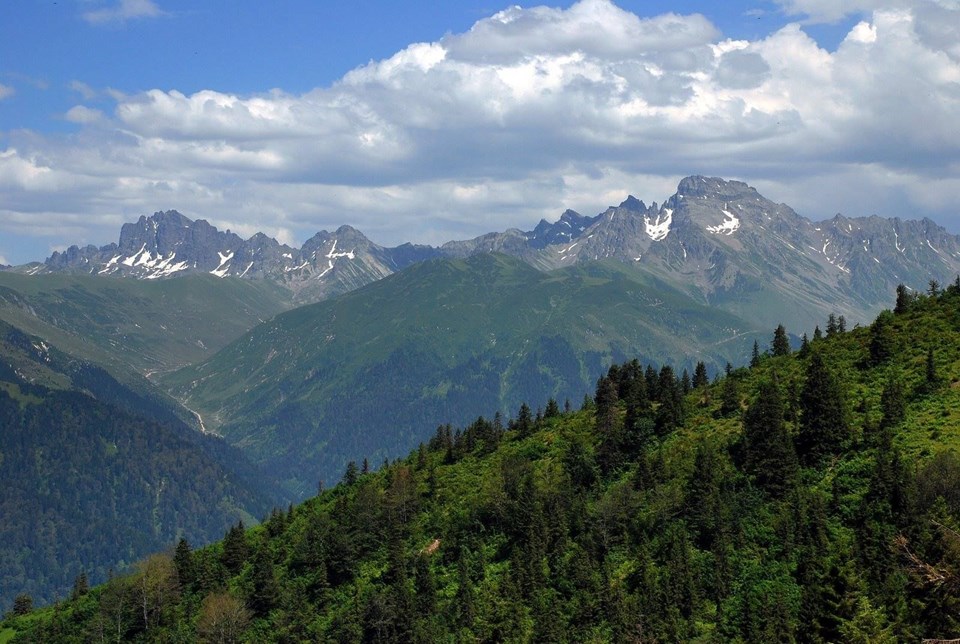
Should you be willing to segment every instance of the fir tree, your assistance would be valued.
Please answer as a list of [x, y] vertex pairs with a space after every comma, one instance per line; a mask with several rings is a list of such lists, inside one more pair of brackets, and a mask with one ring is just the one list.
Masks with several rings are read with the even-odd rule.
[[753, 346], [751, 354], [750, 366], [755, 367], [759, 365], [760, 361], [760, 356], [759, 345], [757, 340], [755, 340]]
[[774, 498], [781, 498], [792, 488], [797, 472], [797, 457], [784, 420], [784, 406], [779, 388], [774, 382], [764, 381], [760, 386], [757, 398], [750, 406], [744, 415], [745, 468], [754, 478], [758, 485]]
[[697, 389], [705, 387], [709, 384], [709, 380], [704, 362], [698, 361], [696, 365], [692, 382], [693, 387]]
[[723, 382], [721, 394], [721, 402], [720, 413], [724, 416], [730, 416], [740, 410], [740, 394], [737, 380], [728, 372]]
[[771, 345], [771, 354], [774, 356], [785, 356], [790, 354], [790, 344], [784, 326], [781, 324], [776, 327]]
[[813, 353], [806, 371], [806, 379], [800, 395], [800, 407], [801, 411], [800, 424], [797, 440], [797, 451], [803, 464], [808, 465], [817, 465], [827, 456], [839, 454], [850, 434], [841, 385], [827, 367], [820, 352]]
[[534, 426], [531, 409], [524, 401], [519, 408], [518, 415], [516, 422], [516, 428], [522, 438], [533, 433]]
[[823, 335], [821, 330], [819, 326], [815, 326], [815, 328], [813, 338], [814, 341], [818, 341], [822, 339]]
[[83, 596], [89, 592], [89, 584], [86, 572], [82, 570], [75, 578], [71, 594], [71, 600], [74, 601]]
[[191, 588], [195, 579], [195, 566], [193, 556], [190, 545], [185, 538], [181, 538], [178, 542], [174, 555], [174, 564], [177, 571], [178, 582], [182, 590], [186, 591]]
[[907, 311], [910, 307], [914, 300], [914, 298], [910, 293], [907, 287], [901, 283], [896, 288], [896, 302], [894, 310], [894, 313], [901, 314]]
[[896, 335], [893, 326], [894, 316], [890, 311], [886, 310], [881, 312], [870, 327], [870, 341], [869, 345], [870, 363], [874, 366], [882, 364], [891, 358], [895, 354]]
[[805, 358], [809, 355], [810, 347], [808, 336], [804, 333], [801, 340], [801, 344], [800, 348], [798, 352], [799, 357]]
[[546, 419], [552, 418], [556, 417], [560, 415], [560, 410], [557, 402], [552, 396], [548, 401], [548, 402], [544, 411], [543, 416]]
[[839, 327], [836, 315], [833, 313], [829, 313], [826, 329], [826, 336], [831, 337], [839, 332]]

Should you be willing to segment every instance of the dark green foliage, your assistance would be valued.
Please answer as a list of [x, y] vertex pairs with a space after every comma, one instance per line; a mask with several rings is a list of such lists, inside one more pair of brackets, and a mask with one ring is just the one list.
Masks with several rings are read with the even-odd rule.
[[12, 614], [16, 616], [28, 615], [33, 609], [33, 600], [31, 596], [24, 593], [19, 593], [14, 599], [12, 611]]
[[800, 395], [800, 423], [797, 439], [797, 451], [802, 463], [806, 465], [816, 465], [822, 463], [825, 458], [839, 454], [850, 437], [850, 433], [844, 400], [843, 390], [840, 383], [827, 367], [821, 352], [817, 351], [813, 353], [806, 371], [804, 385]]
[[771, 354], [776, 357], [779, 356], [785, 356], [790, 354], [790, 344], [784, 327], [781, 323], [775, 330], [771, 346]]
[[896, 350], [896, 335], [893, 326], [893, 318], [894, 314], [886, 310], [879, 315], [870, 327], [870, 342], [869, 347], [871, 364], [875, 366], [884, 363], [894, 355]]
[[693, 387], [699, 389], [709, 385], [709, 380], [705, 364], [701, 361], [698, 361], [696, 365], [692, 382]]
[[[60, 606], [9, 619], [0, 625], [15, 632], [15, 641], [192, 641], [209, 636], [210, 615], [230, 616], [238, 641], [742, 641], [743, 642], [919, 641], [928, 638], [950, 639], [960, 630], [960, 432], [955, 431], [960, 392], [942, 386], [924, 396], [905, 396], [905, 387], [925, 382], [925, 351], [935, 336], [940, 382], [957, 382], [960, 355], [960, 292], [939, 291], [935, 301], [922, 296], [891, 327], [901, 350], [874, 367], [869, 357], [870, 328], [856, 328], [826, 342], [812, 342], [809, 358], [797, 355], [762, 361], [756, 369], [729, 369], [722, 381], [693, 389], [685, 399], [683, 422], [663, 435], [654, 433], [653, 419], [682, 387], [682, 379], [663, 369], [649, 388], [645, 369], [635, 362], [615, 366], [598, 383], [596, 399], [584, 410], [545, 418], [527, 434], [503, 431], [481, 417], [464, 428], [439, 427], [435, 438], [406, 458], [341, 485], [287, 512], [275, 511], [240, 542], [234, 527], [223, 543], [190, 552], [186, 545], [173, 556], [172, 569], [180, 580], [179, 551], [189, 552], [194, 585], [162, 600], [151, 594], [149, 618], [143, 619], [141, 576], [120, 577]], [[742, 421], [736, 414], [720, 414], [724, 388], [733, 383], [747, 402]], [[800, 469], [793, 449], [792, 434], [814, 467]], [[839, 410], [847, 433], [837, 438], [834, 422], [817, 424]], [[631, 440], [631, 423], [647, 428], [642, 440]], [[623, 432], [606, 444], [602, 431]], [[231, 563], [226, 552], [248, 548]]]
[[755, 339], [751, 353], [750, 364], [751, 367], [757, 367], [760, 363], [760, 357], [759, 342]]
[[761, 382], [756, 400], [752, 403], [744, 415], [743, 426], [745, 449], [745, 468], [752, 475], [759, 486], [774, 498], [782, 498], [793, 487], [797, 474], [797, 456], [784, 419], [784, 407], [778, 386], [772, 381]]
[[911, 294], [905, 285], [899, 284], [896, 289], [896, 305], [895, 303], [894, 313], [899, 314], [906, 313], [916, 299], [914, 295]]
[[263, 514], [272, 502], [260, 493], [249, 492], [256, 483], [238, 470], [243, 461], [222, 443], [180, 424], [156, 423], [79, 392], [54, 390], [26, 382], [13, 373], [3, 373], [5, 363], [0, 359], [0, 574], [0, 611], [8, 609], [17, 593], [27, 592], [41, 605], [69, 595], [79, 574], [84, 573], [90, 583], [103, 583], [110, 568], [128, 565], [149, 553], [171, 545], [179, 534], [204, 543], [222, 536], [225, 526], [250, 513]]
[[723, 381], [721, 385], [721, 399], [720, 414], [724, 416], [729, 416], [740, 411], [741, 407], [739, 387], [737, 378], [733, 377], [728, 371], [727, 377]]

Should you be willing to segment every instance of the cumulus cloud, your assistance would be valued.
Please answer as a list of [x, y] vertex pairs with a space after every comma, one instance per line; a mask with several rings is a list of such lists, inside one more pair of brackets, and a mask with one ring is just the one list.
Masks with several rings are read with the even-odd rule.
[[120, 0], [117, 3], [83, 13], [82, 18], [92, 25], [123, 24], [130, 20], [161, 17], [166, 14], [151, 0]]
[[[276, 231], [289, 241], [302, 240], [317, 230], [350, 222], [381, 243], [434, 242], [515, 226], [532, 227], [540, 217], [554, 218], [568, 206], [590, 215], [632, 193], [651, 202], [669, 196], [681, 176], [698, 173], [745, 179], [813, 217], [845, 214], [929, 214], [946, 220], [960, 200], [960, 132], [954, 125], [960, 106], [960, 7], [946, 3], [848, 2], [841, 11], [864, 14], [834, 51], [824, 49], [795, 23], [755, 41], [730, 40], [701, 15], [636, 16], [607, 0], [583, 0], [566, 9], [513, 7], [477, 22], [470, 30], [429, 43], [414, 43], [390, 57], [357, 68], [332, 85], [297, 95], [279, 90], [244, 96], [204, 89], [190, 94], [156, 89], [134, 94], [109, 89], [115, 107], [110, 115], [79, 105], [66, 114], [80, 131], [61, 139], [11, 132], [0, 155], [0, 199], [14, 216], [0, 215], [0, 227], [29, 226], [30, 218], [59, 217], [66, 227], [102, 226], [102, 242], [114, 239], [119, 221], [169, 207], [238, 231]], [[832, 3], [792, 0], [785, 8], [822, 17]]]
[[73, 80], [68, 85], [69, 89], [70, 89], [78, 94], [85, 100], [90, 101], [97, 97], [98, 92], [85, 83], [77, 80]]
[[0, 85], [0, 101], [10, 97], [14, 95], [15, 91], [13, 87], [1, 84]]

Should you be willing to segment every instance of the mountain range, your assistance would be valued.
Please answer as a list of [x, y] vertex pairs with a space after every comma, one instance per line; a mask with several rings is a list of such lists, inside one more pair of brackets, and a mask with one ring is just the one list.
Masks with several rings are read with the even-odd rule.
[[[632, 357], [679, 372], [703, 365], [711, 377], [745, 361], [753, 344], [765, 349], [773, 328], [784, 321], [795, 340], [834, 313], [861, 324], [891, 304], [898, 283], [919, 291], [960, 274], [960, 239], [929, 220], [837, 217], [813, 223], [741, 182], [689, 176], [665, 202], [648, 206], [632, 196], [592, 217], [567, 210], [554, 222], [542, 221], [530, 232], [513, 229], [433, 247], [409, 244], [381, 247], [348, 226], [317, 234], [297, 249], [258, 233], [248, 240], [168, 210], [123, 226], [118, 244], [55, 252], [47, 261], [0, 270], [0, 322], [8, 340], [0, 343], [0, 401], [10, 418], [1, 428], [0, 467], [20, 464], [19, 490], [46, 489], [50, 469], [29, 466], [31, 454], [85, 455], [85, 463], [63, 460], [83, 489], [134, 491], [99, 514], [133, 517], [145, 527], [150, 485], [171, 478], [226, 481], [211, 498], [188, 486], [169, 497], [170, 507], [218, 506], [205, 524], [189, 523], [194, 539], [208, 540], [238, 516], [261, 516], [266, 505], [308, 495], [320, 481], [337, 481], [350, 460], [392, 458], [427, 440], [439, 424], [467, 425], [483, 413], [513, 414], [522, 403], [579, 402], [612, 363]], [[36, 560], [36, 596], [49, 599], [70, 580], [56, 574], [58, 554], [46, 547], [43, 561]], [[0, 554], [15, 564], [0, 573], [6, 594], [27, 577], [21, 556]], [[109, 541], [99, 542], [94, 573], [130, 560], [130, 552], [109, 559]], [[152, 547], [175, 532], [176, 510], [168, 510], [169, 521], [137, 542]], [[183, 463], [147, 482], [135, 476], [153, 462]], [[67, 532], [88, 535], [79, 516], [62, 516]], [[11, 544], [23, 547], [30, 523], [18, 520]], [[61, 490], [36, 502], [54, 507], [71, 496]], [[111, 462], [112, 445], [129, 434], [135, 439]], [[14, 439], [21, 452], [4, 449]]]
[[230, 231], [219, 231], [204, 220], [192, 221], [175, 211], [159, 212], [123, 226], [118, 244], [69, 248], [41, 262], [15, 268], [30, 274], [65, 272], [126, 276], [152, 280], [201, 272], [224, 278], [265, 279], [286, 289], [293, 303], [309, 303], [344, 293], [430, 258], [461, 258], [483, 252], [497, 252], [515, 256], [543, 271], [605, 259], [615, 259], [652, 273], [701, 302], [753, 319], [767, 326], [790, 319], [806, 329], [833, 312], [864, 322], [886, 305], [888, 296], [899, 283], [922, 290], [931, 278], [946, 282], [960, 272], [960, 239], [932, 221], [841, 216], [817, 223], [801, 216], [785, 204], [774, 203], [743, 182], [695, 176], [682, 179], [676, 193], [660, 204], [647, 205], [632, 196], [592, 217], [567, 210], [553, 223], [542, 220], [531, 232], [513, 229], [434, 247], [407, 243], [393, 248], [381, 247], [350, 226], [317, 233], [297, 249], [258, 233], [246, 241]]

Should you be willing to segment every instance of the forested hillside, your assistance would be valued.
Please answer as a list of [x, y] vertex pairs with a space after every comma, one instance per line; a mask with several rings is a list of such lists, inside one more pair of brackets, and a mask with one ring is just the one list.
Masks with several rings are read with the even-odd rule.
[[72, 356], [0, 321], [0, 579], [0, 606], [9, 607], [17, 593], [29, 593], [37, 603], [48, 603], [66, 596], [76, 576], [82, 573], [91, 583], [106, 580], [111, 569], [119, 570], [181, 535], [200, 542], [210, 542], [235, 520], [261, 515], [284, 494], [234, 449], [215, 437], [202, 435], [181, 422], [170, 401], [149, 390], [134, 391], [114, 379], [105, 369]]
[[960, 637], [960, 283], [917, 298], [901, 289], [895, 312], [884, 312], [869, 327], [848, 329], [834, 318], [793, 353], [781, 328], [746, 367], [710, 383], [698, 367], [691, 378], [631, 362], [612, 367], [577, 411], [551, 400], [535, 412], [524, 404], [513, 419], [479, 419], [462, 429], [439, 426], [433, 439], [407, 458], [368, 472], [367, 463], [348, 465], [341, 484], [248, 530], [237, 524], [219, 544], [193, 551], [185, 540], [137, 565], [136, 572], [91, 590], [78, 583], [74, 599], [34, 612], [23, 596], [0, 628], [0, 640], [78, 642], [107, 638], [140, 641], [598, 641], [811, 641], [888, 642]]

